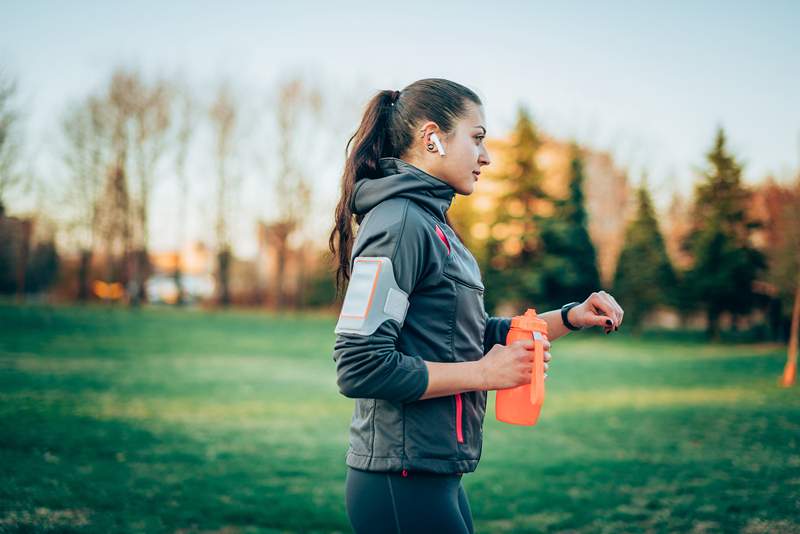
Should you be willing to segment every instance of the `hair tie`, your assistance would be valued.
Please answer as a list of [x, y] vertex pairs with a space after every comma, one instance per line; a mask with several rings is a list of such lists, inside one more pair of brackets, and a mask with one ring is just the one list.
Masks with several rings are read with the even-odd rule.
[[390, 98], [392, 107], [399, 98], [401, 91], [400, 91], [394, 90], [396, 91], [393, 91]]

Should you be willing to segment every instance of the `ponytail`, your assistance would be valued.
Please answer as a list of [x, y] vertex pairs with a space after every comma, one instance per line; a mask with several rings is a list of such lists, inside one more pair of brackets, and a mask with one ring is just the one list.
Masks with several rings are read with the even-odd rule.
[[[387, 152], [387, 129], [386, 124], [399, 91], [383, 90], [374, 96], [368, 103], [361, 122], [355, 134], [349, 139], [345, 149], [346, 160], [342, 178], [341, 195], [335, 211], [335, 223], [329, 239], [330, 252], [337, 258], [338, 267], [336, 273], [337, 298], [341, 295], [345, 282], [350, 278], [350, 255], [352, 250], [354, 231], [352, 222], [353, 216], [350, 204], [357, 177], [374, 177], [379, 175], [379, 158], [393, 154]], [[359, 225], [364, 215], [356, 215], [356, 221]]]

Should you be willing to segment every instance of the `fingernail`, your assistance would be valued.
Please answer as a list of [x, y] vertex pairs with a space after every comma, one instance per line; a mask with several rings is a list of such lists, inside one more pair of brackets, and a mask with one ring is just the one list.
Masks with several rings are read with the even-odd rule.
[[606, 335], [607, 335], [611, 332], [610, 331], [611, 330], [606, 331]]
[[615, 330], [618, 330], [620, 328], [617, 326], [615, 326]]
[[606, 324], [610, 326], [612, 325], [612, 321], [610, 320], [606, 320]]

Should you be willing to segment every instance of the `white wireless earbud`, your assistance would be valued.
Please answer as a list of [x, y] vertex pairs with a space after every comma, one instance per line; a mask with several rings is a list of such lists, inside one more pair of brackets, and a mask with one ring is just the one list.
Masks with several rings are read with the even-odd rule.
[[445, 156], [445, 151], [436, 133], [432, 133], [431, 135], [431, 139], [432, 141], [436, 146], [441, 156]]

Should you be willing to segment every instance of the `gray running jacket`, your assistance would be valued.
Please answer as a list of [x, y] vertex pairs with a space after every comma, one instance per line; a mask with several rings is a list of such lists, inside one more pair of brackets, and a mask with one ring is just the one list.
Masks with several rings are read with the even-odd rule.
[[444, 221], [456, 191], [449, 184], [398, 158], [386, 157], [379, 160], [382, 177], [361, 180], [356, 183], [350, 206], [353, 213], [366, 214], [358, 229], [351, 256], [351, 268], [358, 257], [386, 257], [390, 259], [397, 286], [408, 295], [406, 315], [402, 323], [387, 317], [371, 334], [344, 333], [337, 327], [333, 358], [336, 364], [337, 382], [341, 394], [355, 400], [345, 464], [355, 468], [372, 471], [414, 470], [441, 473], [463, 473], [475, 471], [480, 459], [487, 391], [472, 391], [418, 401], [428, 386], [428, 372], [423, 360], [439, 362], [478, 361], [496, 343], [504, 344], [510, 325], [511, 317], [489, 317], [484, 308], [484, 287], [477, 261]]

